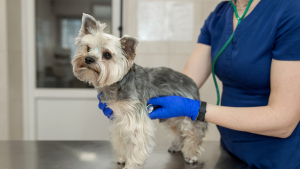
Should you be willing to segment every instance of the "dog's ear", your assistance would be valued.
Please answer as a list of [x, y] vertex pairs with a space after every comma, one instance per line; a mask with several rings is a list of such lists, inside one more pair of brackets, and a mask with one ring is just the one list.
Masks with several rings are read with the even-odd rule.
[[90, 34], [92, 34], [97, 31], [98, 27], [96, 19], [90, 15], [83, 13], [82, 20], [82, 24], [80, 32], [85, 35]]
[[125, 35], [121, 38], [120, 42], [121, 40], [121, 46], [128, 60], [129, 59], [134, 60], [136, 53], [136, 48], [139, 42], [136, 38], [128, 36], [129, 35]]

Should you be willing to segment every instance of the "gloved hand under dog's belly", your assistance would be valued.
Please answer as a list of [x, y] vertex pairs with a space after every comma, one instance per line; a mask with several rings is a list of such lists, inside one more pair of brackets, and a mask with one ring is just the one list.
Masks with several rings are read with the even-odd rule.
[[150, 119], [165, 119], [183, 116], [186, 116], [190, 118], [194, 121], [197, 118], [199, 111], [201, 105], [199, 100], [195, 100], [179, 96], [167, 96], [165, 97], [161, 97], [151, 98], [148, 102], [148, 104], [150, 104], [156, 107], [158, 107], [149, 114]]
[[[152, 120], [155, 119], [165, 119], [177, 117], [184, 116], [190, 117], [194, 122], [196, 118], [197, 118], [200, 107], [201, 106], [200, 101], [182, 97], [180, 96], [168, 96], [164, 97], [160, 97], [152, 98], [148, 101], [148, 105], [150, 104], [156, 107], [149, 115], [149, 116]], [[101, 92], [98, 96], [99, 103], [98, 107], [103, 111], [104, 115], [108, 117], [110, 119], [112, 119], [113, 111], [109, 108], [107, 107], [106, 103], [102, 103], [100, 99], [100, 97], [102, 93]]]

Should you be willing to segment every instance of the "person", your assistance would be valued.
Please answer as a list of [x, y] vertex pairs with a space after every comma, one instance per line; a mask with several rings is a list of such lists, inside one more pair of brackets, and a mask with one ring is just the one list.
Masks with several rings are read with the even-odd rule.
[[[221, 106], [206, 104], [206, 113], [201, 113], [206, 121], [217, 125], [221, 136], [221, 145], [231, 153], [245, 162], [252, 168], [270, 168], [291, 169], [300, 168], [300, 72], [300, 0], [253, 0], [246, 16], [239, 25], [229, 1], [221, 2], [206, 20], [198, 39], [198, 43], [187, 62], [183, 72], [194, 80], [200, 89], [211, 73], [211, 67], [213, 59], [229, 38], [233, 31], [235, 31], [233, 40], [217, 60], [215, 70], [217, 77], [222, 81], [223, 87]], [[200, 101], [176, 96], [160, 97], [150, 99], [148, 103], [162, 107], [148, 115], [153, 119], [161, 119], [183, 116], [200, 115], [199, 110], [203, 105], [203, 101], [198, 107], [190, 105]], [[249, 0], [236, 0], [236, 6], [239, 16], [243, 15]], [[106, 108], [106, 113], [110, 109]], [[192, 109], [189, 107], [197, 107]]]

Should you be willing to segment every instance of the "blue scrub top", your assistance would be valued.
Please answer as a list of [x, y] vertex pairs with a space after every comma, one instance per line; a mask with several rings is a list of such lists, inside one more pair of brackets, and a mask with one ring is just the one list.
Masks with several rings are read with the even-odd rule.
[[[234, 39], [218, 59], [215, 70], [217, 77], [223, 82], [223, 90], [221, 102], [221, 106], [242, 107], [248, 107], [267, 106], [270, 93], [270, 71], [272, 59], [281, 60], [300, 60], [300, 0], [261, 0], [255, 8], [240, 24], [236, 29]], [[298, 125], [291, 136], [286, 139], [265, 136], [238, 131], [233, 130], [218, 126], [221, 136], [221, 142], [224, 148], [245, 162], [252, 168], [273, 168], [285, 169], [292, 168], [300, 168], [300, 125]], [[211, 46], [212, 61], [217, 53], [229, 38], [233, 31], [233, 9], [228, 1], [220, 3], [205, 22], [197, 42]]]

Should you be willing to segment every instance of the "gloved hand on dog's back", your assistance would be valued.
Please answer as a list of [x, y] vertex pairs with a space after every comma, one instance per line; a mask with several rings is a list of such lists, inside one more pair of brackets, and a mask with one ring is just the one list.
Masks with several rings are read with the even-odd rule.
[[151, 104], [157, 107], [158, 107], [149, 114], [150, 119], [166, 119], [175, 117], [184, 116], [190, 117], [193, 121], [197, 118], [201, 104], [199, 100], [194, 100], [187, 98], [186, 98], [179, 96], [168, 96], [164, 97], [160, 97], [152, 98], [148, 101], [148, 104]]
[[101, 109], [103, 111], [104, 115], [108, 117], [110, 119], [112, 119], [113, 111], [109, 108], [107, 107], [106, 103], [102, 103], [100, 97], [102, 94], [101, 92], [97, 97], [98, 97], [99, 102], [98, 106], [100, 110]]

